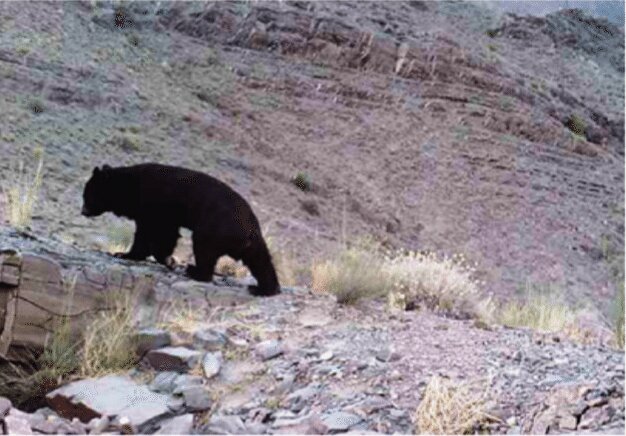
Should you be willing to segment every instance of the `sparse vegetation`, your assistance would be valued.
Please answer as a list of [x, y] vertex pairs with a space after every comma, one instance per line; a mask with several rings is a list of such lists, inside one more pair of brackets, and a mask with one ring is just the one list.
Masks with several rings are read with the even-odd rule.
[[125, 151], [130, 152], [135, 152], [141, 150], [141, 145], [139, 137], [133, 133], [124, 133], [120, 135], [115, 135], [112, 140], [113, 144]]
[[[127, 369], [136, 363], [132, 341], [134, 326], [132, 320], [132, 293], [110, 295], [110, 309], [98, 313], [95, 318], [87, 327], [84, 332], [77, 332], [72, 325], [73, 320], [69, 315], [59, 318], [56, 326], [47, 339], [43, 352], [38, 356], [33, 355], [28, 364], [8, 364], [8, 370], [0, 371], [0, 396], [8, 396], [18, 405], [24, 403], [42, 401], [45, 394], [62, 384], [79, 377], [88, 377], [117, 372]], [[62, 313], [67, 314], [72, 301], [75, 281], [71, 281], [66, 287], [67, 295]]]
[[520, 301], [515, 301], [507, 303], [499, 312], [498, 320], [502, 324], [513, 327], [529, 327], [533, 329], [548, 332], [563, 332], [575, 322], [577, 312], [571, 308], [565, 303], [560, 295], [552, 291], [542, 291], [526, 283], [526, 296]]
[[120, 223], [109, 228], [106, 237], [106, 245], [105, 249], [112, 254], [122, 252], [127, 252], [130, 248], [132, 244], [134, 236], [134, 229], [129, 223]]
[[75, 374], [79, 366], [78, 344], [70, 337], [70, 321], [65, 317], [60, 323], [51, 336], [42, 354], [38, 358], [33, 354], [29, 360], [30, 363], [14, 363], [7, 362], [0, 372], [0, 395], [10, 398], [17, 407], [23, 407], [33, 403], [43, 403], [43, 399], [47, 393], [68, 380]]
[[576, 135], [584, 137], [586, 129], [586, 124], [584, 120], [579, 116], [574, 114], [570, 116], [566, 122], [566, 127]]
[[132, 308], [136, 306], [132, 300], [132, 294], [126, 293], [110, 297], [110, 310], [103, 311], [97, 314], [86, 330], [84, 334], [79, 371], [81, 377], [94, 377], [130, 369], [136, 362], [137, 358], [133, 341], [134, 322]]
[[506, 96], [502, 96], [499, 101], [500, 107], [502, 111], [509, 112], [513, 107], [513, 101], [510, 97]]
[[6, 199], [7, 219], [9, 224], [19, 229], [24, 229], [30, 224], [32, 217], [35, 204], [37, 200], [43, 177], [43, 157], [44, 153], [42, 147], [34, 149], [33, 158], [36, 163], [35, 170], [30, 174], [25, 168], [24, 161], [20, 160], [13, 172], [11, 176], [7, 178], [2, 187]]
[[45, 105], [42, 99], [40, 98], [33, 98], [29, 100], [27, 104], [28, 108], [32, 113], [36, 114], [40, 114], [44, 112], [45, 110]]
[[283, 247], [279, 247], [275, 239], [271, 236], [266, 236], [265, 239], [272, 258], [273, 263], [278, 277], [279, 283], [284, 286], [293, 286], [297, 284], [298, 268], [294, 261], [294, 256], [290, 255]]
[[128, 35], [127, 39], [130, 45], [138, 47], [140, 42], [139, 36], [135, 33], [131, 33], [133, 34]]
[[444, 313], [490, 319], [492, 315], [493, 305], [490, 298], [485, 298], [480, 291], [480, 283], [473, 278], [475, 268], [468, 265], [464, 256], [440, 257], [433, 253], [421, 253], [401, 251], [383, 254], [380, 248], [357, 245], [343, 250], [334, 258], [328, 261], [315, 263], [312, 268], [313, 289], [319, 292], [329, 292], [335, 294], [340, 304], [352, 304], [361, 299], [387, 295], [388, 303], [391, 308], [406, 310], [412, 307], [421, 306]]
[[310, 178], [306, 173], [302, 172], [298, 172], [292, 179], [292, 183], [301, 190], [305, 192], [307, 192], [311, 190], [311, 182]]
[[423, 397], [415, 413], [414, 420], [416, 434], [471, 434], [476, 433], [482, 423], [492, 419], [486, 412], [486, 403], [489, 398], [483, 384], [475, 383], [460, 383], [456, 381], [444, 379], [440, 377], [433, 377], [426, 386]]
[[496, 37], [498, 32], [497, 29], [488, 29], [485, 33], [487, 36], [491, 38], [495, 38]]
[[615, 311], [613, 324], [614, 326], [615, 343], [618, 349], [624, 349], [625, 343], [625, 302], [624, 283], [623, 278], [617, 290], [615, 301]]
[[455, 255], [451, 257], [440, 257], [433, 253], [401, 252], [388, 254], [383, 269], [390, 282], [389, 302], [391, 306], [406, 305], [424, 305], [431, 309], [459, 315], [467, 315], [487, 319], [491, 317], [492, 304], [490, 299], [486, 299], [480, 290], [481, 283], [474, 278], [475, 267], [470, 265], [463, 255]]
[[236, 261], [232, 258], [228, 256], [223, 256], [219, 258], [215, 269], [216, 273], [226, 276], [234, 277], [239, 278], [246, 277], [249, 273], [248, 269], [240, 261]]
[[198, 308], [189, 303], [176, 303], [167, 307], [160, 317], [160, 320], [157, 325], [162, 328], [166, 329], [175, 333], [180, 333], [187, 334], [192, 333], [198, 329], [200, 325], [201, 325], [207, 321], [207, 315], [204, 310], [198, 310]]
[[312, 268], [312, 288], [318, 292], [326, 292], [334, 294], [339, 304], [353, 304], [362, 299], [384, 295], [388, 288], [388, 278], [383, 271], [381, 259], [375, 255], [359, 248], [348, 248], [339, 253], [334, 259], [314, 264]]

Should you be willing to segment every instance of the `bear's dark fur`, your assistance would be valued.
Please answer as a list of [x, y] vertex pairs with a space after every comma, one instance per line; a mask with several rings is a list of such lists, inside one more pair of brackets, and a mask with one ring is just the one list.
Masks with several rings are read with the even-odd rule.
[[191, 278], [201, 281], [211, 281], [216, 263], [220, 256], [225, 255], [244, 262], [258, 282], [258, 286], [249, 288], [253, 295], [273, 295], [281, 292], [270, 254], [261, 233], [258, 221], [247, 201], [224, 183], [204, 173], [178, 167], [148, 163], [133, 166], [113, 168], [106, 165], [101, 169], [96, 167], [84, 190], [82, 215], [90, 217], [111, 211], [118, 216], [130, 218], [136, 222], [136, 232], [131, 250], [120, 257], [141, 261], [152, 254], [159, 263], [166, 264], [176, 245], [179, 236], [179, 227], [185, 227], [192, 231], [193, 250], [196, 264], [188, 266], [187, 273]]

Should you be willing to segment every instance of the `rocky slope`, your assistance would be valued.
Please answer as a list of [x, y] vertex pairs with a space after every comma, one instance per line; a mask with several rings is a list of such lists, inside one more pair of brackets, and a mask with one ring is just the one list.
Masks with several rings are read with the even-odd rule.
[[[27, 238], [0, 228], [1, 245], [25, 254], [18, 286], [0, 285], [0, 293], [16, 290], [18, 296], [25, 294], [25, 279], [50, 285], [60, 277], [66, 280], [77, 275], [80, 292], [101, 292], [116, 281], [143, 286], [150, 302], [137, 313], [139, 363], [129, 372], [71, 382], [49, 392], [46, 396], [14, 405], [0, 396], [0, 433], [97, 434], [161, 433], [259, 434], [414, 433], [414, 415], [428, 382], [435, 376], [459, 384], [471, 382], [470, 395], [485, 394], [487, 419], [474, 430], [501, 434], [624, 433], [624, 353], [603, 347], [578, 345], [558, 336], [444, 318], [426, 311], [388, 312], [380, 301], [371, 301], [355, 307], [339, 307], [331, 296], [315, 294], [303, 288], [286, 288], [279, 297], [251, 298], [237, 282], [206, 284], [187, 281], [184, 276], [154, 265], [124, 261], [38, 237]], [[187, 304], [194, 309], [186, 318], [169, 309]]]
[[[573, 302], [591, 300], [606, 312], [615, 289], [608, 261], [623, 251], [623, 148], [624, 132], [623, 30], [572, 10], [539, 18], [507, 16], [502, 20], [468, 2], [248, 2], [118, 3], [85, 1], [65, 3], [0, 3], [0, 153], [11, 158], [0, 161], [0, 174], [4, 183], [13, 178], [10, 168], [20, 156], [28, 161], [35, 146], [45, 146], [45, 180], [33, 227], [93, 247], [116, 221], [110, 217], [89, 222], [79, 216], [81, 188], [93, 165], [124, 164], [154, 160], [202, 169], [223, 178], [250, 199], [275, 243], [307, 268], [312, 256], [327, 255], [341, 239], [370, 234], [387, 245], [463, 254], [477, 263], [489, 290], [505, 298], [527, 283], [561, 289]], [[289, 180], [301, 170], [314, 182], [312, 192], [300, 192]]]

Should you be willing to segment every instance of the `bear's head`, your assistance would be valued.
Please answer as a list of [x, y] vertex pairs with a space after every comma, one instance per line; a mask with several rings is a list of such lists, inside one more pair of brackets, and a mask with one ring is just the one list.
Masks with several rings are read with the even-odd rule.
[[111, 210], [113, 190], [111, 188], [110, 181], [112, 169], [109, 165], [105, 165], [101, 168], [95, 167], [91, 177], [86, 184], [83, 193], [83, 206], [81, 212], [83, 216], [90, 217], [101, 215], [103, 213]]

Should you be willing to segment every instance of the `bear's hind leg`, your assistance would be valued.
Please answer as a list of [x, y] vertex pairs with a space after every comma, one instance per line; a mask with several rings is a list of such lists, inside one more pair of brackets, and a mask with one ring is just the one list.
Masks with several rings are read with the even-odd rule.
[[189, 277], [195, 280], [208, 282], [212, 281], [214, 271], [217, 261], [221, 254], [211, 246], [211, 242], [204, 238], [194, 232], [192, 237], [193, 249], [195, 261], [195, 265], [188, 265], [186, 272]]

